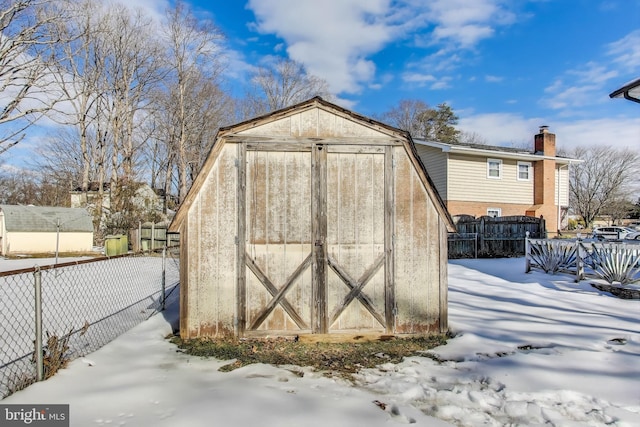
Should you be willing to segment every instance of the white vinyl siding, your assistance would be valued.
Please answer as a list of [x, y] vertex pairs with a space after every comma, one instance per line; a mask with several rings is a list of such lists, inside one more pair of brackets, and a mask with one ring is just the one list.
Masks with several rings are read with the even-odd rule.
[[523, 181], [527, 181], [531, 179], [532, 175], [532, 163], [530, 162], [519, 162], [521, 161], [517, 162], [517, 179]]
[[447, 200], [447, 160], [448, 154], [443, 152], [440, 148], [431, 147], [417, 143], [416, 144], [416, 150], [427, 171], [429, 176], [433, 182], [439, 194], [443, 200]]
[[487, 178], [487, 158], [483, 157], [455, 154], [449, 154], [448, 173], [449, 179], [447, 193], [447, 200], [486, 202], [490, 203], [533, 204], [533, 179], [526, 181], [517, 181], [517, 160], [502, 159], [502, 179]]
[[[569, 165], [557, 165], [555, 171], [555, 177], [556, 189], [554, 198], [554, 202], [556, 205], [564, 206], [565, 207], [569, 205]], [[558, 204], [558, 197], [560, 201]], [[559, 185], [559, 191], [558, 188], [558, 183]]]

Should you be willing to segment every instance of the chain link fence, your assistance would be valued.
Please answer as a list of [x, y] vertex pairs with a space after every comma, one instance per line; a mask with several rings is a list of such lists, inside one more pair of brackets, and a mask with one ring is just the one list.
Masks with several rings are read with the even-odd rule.
[[120, 335], [163, 309], [166, 303], [178, 297], [179, 267], [179, 248], [174, 247], [165, 250], [86, 260], [0, 273], [0, 400], [40, 379], [47, 378], [69, 361], [95, 351]]

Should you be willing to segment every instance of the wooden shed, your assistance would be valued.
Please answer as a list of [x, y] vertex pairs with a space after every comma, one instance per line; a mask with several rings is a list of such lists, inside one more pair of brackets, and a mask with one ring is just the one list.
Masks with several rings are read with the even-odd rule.
[[447, 331], [447, 231], [455, 231], [453, 222], [417, 154], [409, 134], [342, 108], [317, 97], [300, 104], [226, 128], [221, 128], [202, 168], [169, 228], [181, 234], [181, 271], [180, 332], [183, 338], [229, 336], [273, 336], [317, 333], [372, 334], [412, 334], [437, 333]]

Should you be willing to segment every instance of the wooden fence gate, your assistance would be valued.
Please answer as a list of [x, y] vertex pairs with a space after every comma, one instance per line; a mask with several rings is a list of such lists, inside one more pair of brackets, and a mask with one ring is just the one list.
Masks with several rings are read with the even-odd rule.
[[238, 327], [241, 334], [282, 332], [297, 333], [324, 333], [358, 331], [381, 332], [390, 331], [393, 326], [393, 285], [392, 281], [393, 177], [391, 170], [391, 148], [383, 146], [359, 146], [343, 144], [307, 144], [241, 143], [240, 148], [240, 181], [243, 193], [239, 207], [239, 236], [245, 236], [239, 252], [238, 303]]

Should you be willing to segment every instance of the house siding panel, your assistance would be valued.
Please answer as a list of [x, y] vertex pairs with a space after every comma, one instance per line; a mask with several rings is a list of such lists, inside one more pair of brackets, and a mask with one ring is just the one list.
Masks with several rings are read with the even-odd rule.
[[568, 206], [569, 202], [569, 170], [568, 166], [560, 166], [556, 167], [555, 178], [556, 185], [560, 184], [559, 185], [559, 190], [556, 191], [555, 200], [555, 206]]
[[416, 149], [422, 161], [440, 196], [446, 201], [448, 195], [447, 188], [447, 160], [448, 154], [443, 152], [440, 148], [431, 147], [419, 144], [416, 144]]
[[517, 180], [518, 169], [516, 160], [502, 159], [502, 177], [498, 179], [487, 178], [487, 157], [468, 156], [457, 154], [450, 154], [449, 161], [449, 184], [446, 200], [451, 201], [466, 201], [519, 204], [533, 204], [533, 179], [526, 181]]

